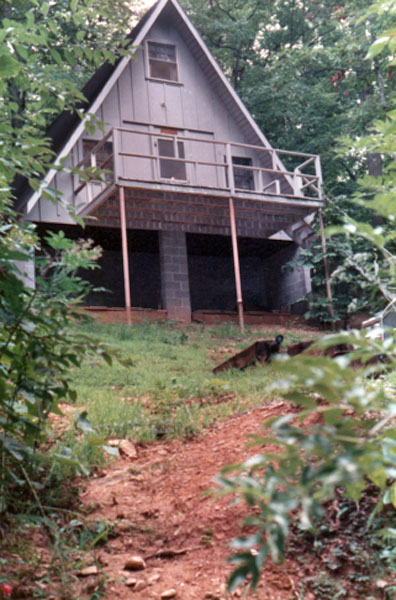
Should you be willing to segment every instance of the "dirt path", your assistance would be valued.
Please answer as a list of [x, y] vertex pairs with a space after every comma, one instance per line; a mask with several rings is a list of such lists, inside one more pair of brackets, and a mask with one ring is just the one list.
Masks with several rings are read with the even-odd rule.
[[[224, 561], [230, 554], [229, 541], [240, 533], [239, 525], [247, 509], [243, 503], [230, 507], [230, 499], [203, 495], [206, 489], [213, 487], [213, 479], [224, 465], [241, 461], [256, 450], [246, 448], [246, 435], [258, 432], [262, 422], [271, 416], [287, 412], [291, 409], [287, 404], [277, 401], [264, 407], [230, 419], [211, 428], [201, 437], [187, 442], [159, 443], [146, 448], [138, 448], [138, 458], [133, 460], [121, 460], [99, 476], [89, 480], [80, 500], [90, 512], [90, 519], [117, 521], [115, 537], [96, 553], [108, 578], [105, 598], [109, 600], [133, 598], [137, 600], [160, 599], [166, 591], [175, 590], [177, 600], [225, 599], [225, 578], [232, 568]], [[294, 597], [295, 581], [304, 574], [297, 571], [296, 564], [285, 563], [281, 566], [268, 565], [254, 597], [264, 600], [285, 600]], [[127, 561], [133, 554], [145, 558], [147, 568], [135, 572], [123, 570]], [[86, 590], [92, 589], [94, 576], [86, 580]], [[244, 591], [237, 588], [232, 597], [241, 597]]]

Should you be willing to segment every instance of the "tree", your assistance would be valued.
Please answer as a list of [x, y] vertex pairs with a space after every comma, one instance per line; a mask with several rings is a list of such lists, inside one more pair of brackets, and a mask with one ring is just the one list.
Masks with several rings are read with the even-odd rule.
[[[304, 531], [314, 531], [324, 517], [323, 504], [335, 497], [336, 491], [359, 505], [369, 484], [374, 487], [377, 500], [367, 525], [369, 529], [384, 507], [393, 509], [383, 521], [379, 535], [395, 540], [394, 520], [396, 515], [396, 407], [392, 391], [374, 381], [368, 382], [368, 378], [396, 367], [396, 336], [393, 329], [384, 340], [357, 331], [328, 336], [316, 345], [319, 350], [340, 343], [352, 345], [354, 350], [347, 355], [334, 360], [324, 357], [301, 355], [279, 364], [280, 375], [279, 390], [281, 395], [301, 408], [299, 415], [287, 415], [267, 422], [268, 434], [257, 438], [258, 444], [271, 444], [271, 452], [253, 456], [241, 465], [226, 468], [218, 480], [224, 490], [243, 498], [253, 510], [245, 522], [254, 528], [253, 534], [234, 540], [237, 555], [230, 559], [238, 565], [228, 582], [231, 589], [251, 576], [251, 586], [256, 587], [264, 561], [269, 557], [276, 561], [283, 560], [291, 527], [295, 525]], [[330, 228], [328, 234], [359, 238], [369, 245], [376, 260], [367, 264], [361, 263], [360, 276], [366, 280], [376, 295], [382, 294], [388, 302], [395, 298], [396, 264], [394, 220], [396, 212], [395, 183], [396, 113], [390, 110], [384, 119], [374, 122], [373, 133], [354, 143], [353, 152], [379, 154], [382, 160], [381, 176], [366, 175], [360, 181], [355, 201], [376, 212], [384, 220], [380, 226], [359, 222], [347, 216], [343, 225]], [[371, 47], [369, 56], [374, 57], [387, 46], [391, 49], [391, 64], [396, 47], [394, 36], [396, 29], [390, 28]], [[396, 7], [392, 1], [377, 3], [374, 10], [386, 8], [395, 16]], [[392, 548], [383, 555], [394, 568], [395, 552]], [[310, 424], [304, 423], [305, 417], [314, 416]]]
[[184, 0], [183, 4], [203, 35], [213, 53], [259, 124], [275, 147], [321, 154], [327, 191], [332, 195], [347, 192], [362, 170], [362, 157], [340, 157], [335, 151], [339, 138], [347, 128], [350, 134], [361, 135], [372, 120], [381, 115], [388, 101], [390, 91], [394, 89], [393, 73], [382, 54], [373, 62], [364, 61], [368, 42], [374, 41], [378, 25], [369, 17], [357, 24], [357, 18], [367, 7], [367, 2], [360, 0], [350, 0], [341, 4], [337, 0], [326, 2], [312, 0], [303, 3], [260, 0], [234, 2], [230, 0], [200, 0], [196, 2]]
[[[51, 167], [54, 156], [45, 133], [48, 124], [62, 109], [73, 110], [85, 100], [79, 89], [79, 82], [87, 77], [88, 71], [106, 60], [114, 62], [126, 49], [117, 50], [120, 34], [115, 30], [114, 9], [101, 0], [63, 0], [53, 3], [37, 0], [6, 1], [1, 3], [0, 52], [0, 316], [0, 511], [7, 509], [11, 486], [29, 485], [33, 494], [35, 489], [28, 472], [40, 456], [39, 447], [45, 433], [45, 423], [50, 413], [57, 411], [58, 400], [67, 397], [74, 398], [68, 375], [69, 366], [79, 364], [87, 354], [95, 352], [110, 360], [106, 348], [74, 333], [70, 325], [83, 316], [72, 307], [87, 290], [87, 286], [77, 274], [78, 267], [94, 268], [97, 249], [71, 243], [61, 234], [51, 236], [46, 240], [55, 252], [52, 258], [41, 261], [36, 290], [21, 282], [20, 263], [29, 258], [33, 246], [39, 253], [40, 244], [32, 225], [24, 222], [14, 209], [13, 187], [17, 176], [27, 179], [32, 189], [39, 189], [42, 178]], [[116, 0], [120, 19], [130, 14], [125, 0]], [[42, 197], [55, 202], [58, 197], [50, 190], [42, 189]], [[67, 453], [61, 459], [69, 460]]]

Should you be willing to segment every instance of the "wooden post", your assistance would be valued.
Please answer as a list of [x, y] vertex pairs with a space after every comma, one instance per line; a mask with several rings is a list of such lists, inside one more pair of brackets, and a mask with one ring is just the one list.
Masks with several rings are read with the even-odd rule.
[[316, 155], [315, 160], [315, 168], [316, 174], [318, 178], [318, 190], [319, 188], [318, 196], [320, 200], [324, 200], [323, 187], [323, 180], [321, 166], [320, 157]]
[[229, 203], [231, 230], [232, 243], [233, 253], [234, 267], [237, 299], [238, 315], [240, 328], [243, 333], [244, 331], [244, 321], [243, 304], [241, 284], [240, 271], [236, 226], [234, 205], [233, 198], [229, 197]]
[[334, 308], [333, 304], [331, 284], [329, 270], [328, 262], [326, 254], [327, 251], [326, 242], [322, 212], [323, 211], [319, 210], [319, 219], [320, 227], [321, 243], [322, 247], [324, 268], [325, 272], [326, 290], [328, 302], [329, 302], [328, 309], [330, 315], [334, 320]]
[[244, 332], [244, 323], [243, 304], [241, 284], [239, 258], [235, 214], [233, 198], [235, 191], [235, 185], [233, 168], [231, 144], [227, 143], [226, 146], [226, 154], [228, 173], [228, 185], [231, 194], [229, 201], [230, 220], [232, 244], [235, 279], [236, 288], [237, 302], [239, 325], [242, 332]]
[[233, 171], [232, 154], [231, 146], [228, 142], [226, 145], [226, 153], [227, 167], [228, 185], [231, 195], [233, 195], [235, 191], [234, 175]]
[[122, 245], [123, 266], [124, 282], [125, 306], [126, 306], [127, 320], [129, 327], [131, 324], [131, 305], [130, 288], [129, 265], [127, 235], [126, 220], [125, 199], [125, 191], [123, 187], [120, 187], [119, 192], [120, 218], [121, 229]]
[[121, 134], [117, 128], [113, 128], [112, 132], [113, 152], [113, 175], [114, 181], [118, 186], [120, 177], [120, 173], [122, 173], [122, 163], [123, 159], [120, 154], [120, 142]]

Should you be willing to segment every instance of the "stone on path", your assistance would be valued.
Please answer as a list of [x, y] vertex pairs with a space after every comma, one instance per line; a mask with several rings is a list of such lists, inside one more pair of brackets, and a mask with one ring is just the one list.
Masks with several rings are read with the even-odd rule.
[[146, 564], [143, 558], [139, 556], [135, 555], [137, 556], [132, 556], [128, 558], [124, 566], [124, 569], [129, 570], [137, 571], [138, 570], [142, 570], [146, 568]]
[[164, 591], [161, 595], [161, 600], [166, 600], [171, 599], [176, 597], [177, 593], [175, 589], [171, 589]]
[[121, 455], [129, 459], [136, 459], [138, 455], [136, 448], [134, 444], [128, 440], [124, 439], [111, 439], [107, 442], [109, 446], [118, 448]]
[[88, 567], [87, 567], [78, 572], [79, 577], [80, 576], [87, 577], [91, 575], [96, 575], [100, 573], [100, 572], [97, 566], [93, 565]]

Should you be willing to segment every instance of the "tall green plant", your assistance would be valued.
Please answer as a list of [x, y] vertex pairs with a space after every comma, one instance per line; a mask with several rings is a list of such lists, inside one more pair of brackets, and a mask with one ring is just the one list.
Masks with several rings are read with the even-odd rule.
[[[91, 269], [96, 267], [97, 249], [89, 247], [86, 242], [75, 244], [60, 234], [53, 234], [46, 240], [53, 253], [52, 258], [42, 257], [38, 262], [37, 280], [35, 289], [27, 287], [21, 281], [17, 263], [12, 270], [9, 265], [10, 254], [0, 246], [0, 266], [2, 273], [0, 280], [0, 312], [2, 320], [0, 337], [0, 511], [6, 508], [10, 490], [26, 483], [26, 475], [40, 463], [41, 452], [40, 447], [46, 436], [47, 420], [51, 413], [61, 414], [58, 405], [59, 401], [76, 398], [70, 379], [70, 367], [79, 366], [86, 356], [102, 357], [108, 361], [112, 360], [105, 345], [92, 342], [88, 336], [74, 333], [74, 324], [88, 319], [78, 308], [77, 304], [89, 287], [77, 274], [78, 268]], [[69, 460], [66, 451], [58, 460]], [[15, 250], [10, 257], [17, 257]], [[18, 257], [24, 257], [23, 251]]]
[[[70, 326], [83, 318], [75, 306], [88, 289], [77, 273], [79, 268], [93, 268], [98, 251], [83, 244], [73, 244], [61, 234], [50, 236], [47, 240], [53, 255], [39, 259], [36, 289], [22, 282], [23, 263], [31, 259], [33, 249], [40, 256], [42, 250], [33, 226], [26, 223], [14, 209], [14, 190], [21, 178], [25, 179], [33, 190], [40, 190], [44, 201], [62, 201], [61, 197], [40, 183], [53, 164], [54, 155], [45, 133], [48, 125], [62, 109], [73, 110], [86, 100], [78, 88], [90, 71], [106, 60], [113, 62], [126, 50], [116, 50], [121, 35], [114, 30], [114, 13], [103, 0], [63, 0], [55, 3], [42, 0], [5, 0], [0, 7], [0, 337], [0, 511], [6, 509], [11, 489], [28, 484], [34, 494], [34, 485], [30, 471], [40, 457], [40, 444], [45, 436], [47, 419], [51, 413], [57, 412], [59, 400], [74, 397], [68, 372], [70, 366], [79, 365], [87, 354], [100, 355], [110, 361], [105, 347], [91, 342], [88, 337], [75, 334]], [[116, 0], [124, 23], [130, 11], [125, 0]]]

